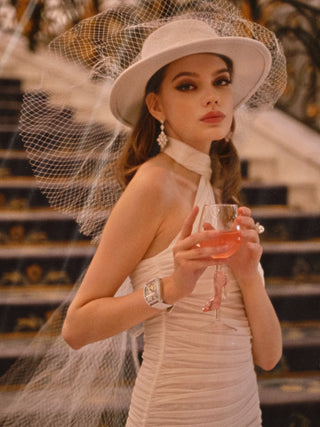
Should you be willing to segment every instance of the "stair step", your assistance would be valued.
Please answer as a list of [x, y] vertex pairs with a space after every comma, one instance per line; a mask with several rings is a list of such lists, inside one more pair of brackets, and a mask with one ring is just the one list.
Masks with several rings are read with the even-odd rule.
[[320, 283], [295, 283], [284, 281], [284, 283], [278, 282], [272, 282], [267, 281], [266, 286], [267, 291], [269, 296], [274, 299], [279, 298], [279, 299], [284, 298], [289, 298], [318, 297], [320, 294]]
[[13, 90], [16, 91], [21, 91], [21, 81], [20, 79], [10, 78], [0, 77], [0, 92]]
[[244, 182], [242, 189], [242, 198], [243, 204], [252, 207], [259, 205], [265, 205], [263, 206], [274, 205], [286, 205], [288, 200], [288, 189], [286, 185], [278, 184], [269, 184], [258, 182]]
[[72, 299], [72, 289], [73, 285], [65, 286], [60, 285], [55, 287], [53, 286], [47, 286], [39, 284], [39, 285], [20, 288], [16, 288], [0, 287], [0, 305], [7, 305], [14, 306], [29, 305], [38, 306], [51, 304], [57, 306], [64, 302]]
[[293, 403], [320, 402], [320, 372], [315, 373], [311, 373], [310, 376], [300, 374], [292, 377], [269, 379], [259, 379], [259, 391], [261, 403], [262, 406], [277, 405], [281, 405], [289, 403]]
[[304, 321], [290, 322], [281, 322], [281, 326], [283, 335], [283, 344], [285, 348], [310, 347], [320, 347], [320, 321], [316, 321], [302, 322]]
[[319, 318], [320, 304], [320, 283], [299, 283], [281, 284], [267, 284], [266, 288], [279, 318], [282, 321], [314, 320]]
[[61, 215], [49, 215], [39, 214], [32, 217], [23, 212], [19, 215], [12, 215], [10, 211], [0, 211], [0, 245], [20, 244], [24, 245], [29, 243], [31, 244], [55, 242], [66, 242], [82, 240], [90, 240], [79, 232], [79, 228], [75, 221], [70, 217]]
[[282, 240], [286, 241], [315, 239], [320, 237], [320, 212], [316, 211], [304, 212], [300, 210], [277, 208], [265, 209], [257, 208], [252, 210], [252, 214], [255, 220], [263, 224], [265, 228], [265, 233], [261, 236], [263, 241], [272, 240]]
[[59, 258], [61, 257], [66, 258], [72, 256], [83, 256], [88, 257], [93, 255], [96, 249], [96, 248], [90, 245], [90, 243], [84, 242], [74, 242], [65, 244], [49, 242], [44, 245], [26, 245], [22, 247], [14, 245], [8, 245], [0, 247], [0, 260], [14, 258], [25, 258], [23, 257], [34, 258], [38, 257], [47, 258], [52, 258], [54, 257]]
[[264, 242], [262, 243], [264, 250], [269, 253], [273, 253], [277, 254], [285, 252], [286, 253], [290, 253], [294, 254], [303, 252], [306, 253], [312, 253], [319, 252], [320, 248], [320, 239], [316, 239], [315, 241], [299, 241], [277, 242]]
[[19, 246], [9, 245], [0, 248], [0, 286], [19, 286], [44, 284], [56, 286], [58, 284], [69, 285], [76, 282], [79, 276], [87, 267], [96, 249], [87, 242], [78, 242], [71, 245], [54, 244], [36, 245]]
[[15, 221], [32, 221], [37, 222], [42, 220], [47, 221], [66, 221], [70, 220], [70, 216], [67, 215], [52, 209], [53, 208], [39, 208], [37, 209], [31, 209], [22, 211], [20, 210], [0, 210], [0, 221], [6, 221], [10, 220]]
[[[95, 393], [81, 405], [85, 414], [94, 411], [96, 406], [100, 412], [102, 406], [104, 408], [104, 412], [115, 412], [113, 413], [122, 412], [122, 419], [125, 419], [130, 403], [132, 388], [125, 384], [117, 385], [117, 389], [121, 398], [121, 403], [117, 397], [118, 396], [110, 395], [102, 395], [100, 389], [99, 394]], [[62, 389], [58, 401], [53, 401], [51, 407], [47, 405], [46, 410], [48, 411], [48, 415], [52, 415], [52, 412], [57, 414], [57, 403], [59, 403], [60, 411], [64, 412], [63, 402], [67, 406], [70, 402], [70, 395], [67, 389]], [[43, 394], [40, 388], [38, 393], [34, 390], [27, 398], [31, 399], [28, 405], [23, 409], [23, 415], [24, 420], [27, 415], [33, 416], [33, 412], [32, 408], [34, 408], [33, 399], [38, 400], [43, 398]], [[15, 386], [6, 391], [0, 390], [0, 399], [10, 411], [10, 402], [14, 399], [17, 392]], [[20, 416], [19, 411], [10, 414], [10, 420], [12, 424], [18, 426], [16, 418]], [[111, 427], [103, 422], [99, 423], [99, 427]], [[0, 416], [0, 424], [1, 422], [1, 414]], [[56, 399], [59, 397], [56, 394]]]
[[0, 150], [0, 178], [6, 178], [19, 176], [28, 177], [33, 176], [33, 172], [30, 164], [26, 155], [24, 151], [10, 150]]
[[[268, 204], [268, 199], [271, 204], [286, 204], [286, 187], [280, 186], [274, 186], [258, 185], [260, 186], [255, 186], [253, 192], [257, 193], [254, 197], [261, 193], [261, 197], [257, 197], [257, 201], [255, 203], [253, 198], [248, 204], [250, 205], [263, 203], [264, 204]], [[32, 178], [11, 177], [0, 182], [0, 192], [5, 194], [9, 192], [16, 191], [22, 194], [26, 197], [28, 196], [29, 192], [40, 192], [37, 182]], [[74, 183], [75, 189], [79, 184], [81, 187], [86, 186], [90, 187], [90, 181], [88, 180], [84, 182], [82, 181], [77, 182], [76, 180]], [[244, 187], [243, 190], [245, 192], [252, 192], [252, 188], [250, 185]], [[50, 184], [59, 185], [59, 180], [52, 180]], [[270, 193], [270, 197], [266, 195]], [[50, 187], [48, 182], [48, 188]]]
[[268, 155], [264, 154], [259, 155], [251, 156], [245, 158], [247, 165], [246, 173], [246, 178], [258, 182], [271, 182], [269, 181], [275, 182], [275, 178], [277, 175], [277, 164], [273, 156]]
[[29, 209], [35, 207], [47, 207], [49, 206], [48, 202], [46, 198], [41, 192], [39, 188], [35, 179], [30, 177], [31, 178], [12, 178], [0, 180], [0, 207], [3, 209], [21, 209], [19, 210]]
[[[37, 356], [38, 354], [40, 357], [50, 344], [54, 342], [55, 338], [54, 336], [46, 335], [42, 334], [41, 339], [35, 339], [36, 335], [35, 332], [15, 332], [11, 333], [0, 333], [0, 355], [1, 359], [15, 359], [23, 355], [23, 357]], [[30, 345], [31, 343], [35, 344], [35, 348], [31, 349]]]
[[263, 253], [261, 262], [267, 279], [285, 277], [297, 281], [319, 281], [320, 277], [320, 243], [319, 239], [314, 241], [301, 241], [279, 242], [262, 242], [263, 249]]
[[22, 93], [21, 85], [21, 81], [17, 79], [6, 79], [0, 78], [0, 103], [6, 102], [7, 103], [13, 102], [17, 102], [21, 103], [23, 94]]
[[3, 123], [2, 124], [0, 120], [0, 148], [1, 150], [8, 149], [13, 150], [11, 149], [18, 150], [24, 150], [23, 141], [22, 143], [21, 137], [18, 132], [18, 128], [17, 124]]
[[318, 427], [319, 423], [320, 387], [320, 372], [305, 372], [307, 373], [294, 375], [290, 377], [280, 378], [260, 379], [258, 380], [263, 423], [263, 427]]
[[20, 115], [20, 104], [12, 101], [7, 107], [2, 107], [0, 102], [0, 123], [3, 124], [9, 124], [7, 123], [14, 124], [18, 124]]

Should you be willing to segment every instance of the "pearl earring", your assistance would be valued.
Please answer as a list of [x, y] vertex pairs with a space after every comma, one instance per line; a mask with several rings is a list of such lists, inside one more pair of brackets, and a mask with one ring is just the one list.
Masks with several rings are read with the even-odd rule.
[[234, 131], [230, 130], [224, 139], [225, 139], [226, 142], [230, 142], [232, 138], [233, 134], [233, 132]]
[[166, 146], [168, 142], [168, 138], [165, 132], [164, 121], [161, 120], [160, 123], [160, 129], [161, 131], [157, 139], [158, 144], [162, 152]]

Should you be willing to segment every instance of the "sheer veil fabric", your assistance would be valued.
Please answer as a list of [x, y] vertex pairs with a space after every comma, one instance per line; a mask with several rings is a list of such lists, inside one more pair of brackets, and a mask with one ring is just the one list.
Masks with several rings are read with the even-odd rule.
[[[68, 70], [74, 77], [67, 86], [52, 85], [53, 74], [48, 73], [43, 76], [41, 89], [25, 94], [20, 123], [20, 132], [32, 167], [40, 188], [47, 198], [51, 206], [73, 217], [78, 223], [82, 233], [91, 237], [94, 243], [98, 242], [104, 225], [112, 208], [124, 190], [118, 181], [115, 162], [118, 157], [129, 130], [113, 119], [108, 107], [109, 90], [115, 78], [131, 64], [138, 60], [142, 43], [149, 34], [163, 24], [173, 19], [196, 18], [205, 21], [219, 34], [229, 36], [234, 35], [253, 38], [265, 44], [272, 56], [272, 68], [264, 83], [242, 108], [249, 110], [273, 105], [283, 91], [286, 81], [285, 60], [281, 47], [273, 33], [259, 25], [243, 19], [237, 9], [228, 0], [168, 1], [159, 2], [138, 1], [134, 4], [109, 9], [80, 23], [54, 40], [49, 47], [51, 60]], [[137, 335], [142, 331], [139, 327], [106, 340], [89, 345], [77, 351], [70, 349], [60, 335], [61, 329], [67, 306], [77, 288], [76, 284], [68, 299], [58, 308], [16, 364], [1, 379], [0, 385], [7, 388], [8, 401], [1, 403], [1, 414], [5, 426], [57, 426], [61, 427], [76, 426], [92, 427], [102, 425], [116, 427], [125, 425], [131, 390], [139, 368]], [[124, 295], [132, 291], [132, 282], [128, 279], [121, 286], [117, 295]], [[77, 101], [79, 92], [87, 94], [85, 103]], [[18, 390], [16, 384], [27, 384]]]

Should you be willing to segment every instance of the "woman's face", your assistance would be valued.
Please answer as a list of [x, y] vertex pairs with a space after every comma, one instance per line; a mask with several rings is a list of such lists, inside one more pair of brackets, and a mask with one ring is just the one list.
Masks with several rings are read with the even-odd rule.
[[152, 93], [147, 95], [146, 101], [149, 111], [157, 120], [165, 121], [165, 130], [167, 135], [184, 142], [201, 151], [208, 153], [212, 141], [222, 139], [227, 136], [231, 126], [233, 117], [233, 103], [231, 73], [223, 59], [213, 54], [196, 54], [185, 57], [173, 62], [167, 68], [158, 94]]

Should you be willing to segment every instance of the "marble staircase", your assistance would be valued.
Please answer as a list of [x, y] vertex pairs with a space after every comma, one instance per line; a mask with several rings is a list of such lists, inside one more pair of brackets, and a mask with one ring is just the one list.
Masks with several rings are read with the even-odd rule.
[[[313, 188], [312, 181], [299, 181], [287, 182], [282, 175], [277, 176], [277, 165], [271, 151], [250, 154], [246, 148], [242, 157], [243, 185], [243, 199], [252, 209], [255, 219], [264, 225], [266, 230], [262, 237], [264, 251], [262, 263], [265, 272], [267, 289], [281, 322], [284, 342], [283, 357], [275, 369], [270, 372], [257, 371], [264, 423], [264, 427], [317, 427], [319, 421], [320, 391], [320, 205], [312, 203], [317, 197], [317, 188]], [[20, 79], [4, 78], [0, 80], [0, 374], [4, 373], [32, 339], [36, 332], [60, 303], [67, 298], [74, 282], [90, 261], [95, 249], [86, 238], [79, 233], [77, 225], [68, 217], [52, 210], [38, 189], [24, 151], [17, 127], [22, 90]], [[0, 387], [0, 401], [7, 402], [9, 393]], [[264, 164], [269, 172], [263, 171]]]

